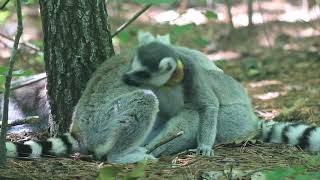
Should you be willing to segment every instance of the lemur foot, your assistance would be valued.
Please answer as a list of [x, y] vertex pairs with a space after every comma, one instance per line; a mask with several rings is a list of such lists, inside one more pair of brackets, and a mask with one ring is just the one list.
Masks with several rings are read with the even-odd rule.
[[207, 156], [209, 157], [214, 155], [214, 152], [211, 146], [201, 144], [199, 145], [198, 145], [196, 154], [198, 155]]

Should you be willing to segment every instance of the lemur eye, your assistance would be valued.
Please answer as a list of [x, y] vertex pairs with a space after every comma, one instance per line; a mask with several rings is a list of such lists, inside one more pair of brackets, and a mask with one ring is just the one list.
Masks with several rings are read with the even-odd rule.
[[143, 79], [147, 79], [151, 77], [151, 74], [149, 72], [143, 71], [139, 71], [134, 73], [135, 76]]
[[167, 72], [168, 71], [170, 70], [174, 67], [169, 63], [166, 68]]

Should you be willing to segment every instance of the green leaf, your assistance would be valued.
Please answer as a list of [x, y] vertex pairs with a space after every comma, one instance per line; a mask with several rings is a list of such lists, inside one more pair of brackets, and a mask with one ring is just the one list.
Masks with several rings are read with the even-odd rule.
[[218, 17], [217, 13], [216, 13], [212, 11], [208, 10], [206, 11], [205, 11], [204, 15], [209, 19], [217, 19]]
[[201, 38], [195, 38], [197, 39], [193, 39], [193, 43], [202, 48], [206, 47], [209, 43], [209, 41], [205, 39]]
[[146, 161], [140, 161], [134, 169], [125, 176], [125, 180], [133, 180], [144, 177], [145, 175], [145, 169]]
[[120, 170], [118, 167], [114, 167], [110, 166], [112, 167], [105, 167], [101, 169], [100, 168], [99, 174], [97, 178], [97, 180], [115, 180], [117, 175], [119, 174]]
[[15, 70], [17, 71], [13, 71], [12, 74], [12, 75], [17, 77], [18, 76], [28, 76], [33, 74], [32, 70]]
[[248, 74], [247, 72], [248, 76], [252, 77], [258, 75], [260, 73], [259, 70], [255, 69], [249, 69]]
[[29, 4], [31, 2], [28, 0], [22, 0], [20, 1], [24, 4]]
[[8, 67], [4, 66], [0, 66], [0, 75], [6, 75], [6, 74], [8, 71]]
[[176, 1], [177, 0], [134, 0], [135, 3], [144, 4], [157, 4], [155, 5], [162, 4], [170, 4]]
[[6, 19], [10, 16], [10, 11], [0, 11], [0, 24], [4, 23]]
[[37, 47], [41, 49], [43, 49], [43, 41], [41, 40], [32, 40], [31, 43]]
[[180, 26], [175, 26], [173, 30], [175, 34], [176, 33], [178, 34], [182, 33], [187, 32], [192, 30], [194, 26], [194, 24], [188, 24]]
[[129, 32], [125, 31], [123, 31], [119, 33], [118, 36], [119, 39], [121, 43], [127, 43], [129, 39], [130, 35], [129, 36]]

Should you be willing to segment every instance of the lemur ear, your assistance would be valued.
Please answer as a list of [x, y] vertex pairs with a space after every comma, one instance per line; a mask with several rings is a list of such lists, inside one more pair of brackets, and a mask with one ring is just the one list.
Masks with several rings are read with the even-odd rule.
[[149, 32], [139, 31], [138, 34], [138, 41], [140, 46], [147, 44], [151, 42], [155, 41], [156, 38]]
[[159, 64], [159, 68], [160, 72], [165, 72], [172, 71], [176, 68], [177, 64], [175, 60], [176, 59], [174, 59], [171, 57], [166, 57], [162, 59]]

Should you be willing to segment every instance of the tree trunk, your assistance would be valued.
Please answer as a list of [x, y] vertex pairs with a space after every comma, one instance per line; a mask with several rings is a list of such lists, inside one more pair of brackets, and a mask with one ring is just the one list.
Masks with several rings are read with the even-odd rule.
[[229, 22], [230, 30], [232, 31], [234, 28], [233, 18], [231, 8], [232, 10], [232, 0], [225, 0], [225, 3], [227, 7], [227, 11]]
[[71, 121], [73, 109], [80, 97], [91, 75], [99, 64], [114, 54], [106, 10], [105, 1], [97, 0], [39, 0], [42, 22], [44, 38], [44, 57], [48, 83], [47, 85], [51, 114], [49, 121], [51, 135], [55, 136], [65, 132], [69, 128]]
[[253, 16], [253, 0], [247, 0], [247, 9], [248, 13], [247, 11], [248, 17], [248, 26], [252, 28], [253, 26], [253, 18], [252, 20]]

